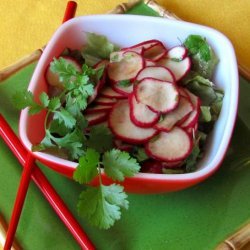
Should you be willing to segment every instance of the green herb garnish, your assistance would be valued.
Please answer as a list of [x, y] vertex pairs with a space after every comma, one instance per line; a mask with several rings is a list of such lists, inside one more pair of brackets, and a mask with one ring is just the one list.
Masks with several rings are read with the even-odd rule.
[[87, 106], [88, 98], [93, 94], [95, 82], [94, 80], [100, 79], [103, 73], [103, 68], [95, 70], [85, 64], [82, 67], [82, 72], [78, 72], [73, 65], [68, 64], [63, 58], [55, 59], [51, 64], [51, 70], [58, 75], [63, 87], [62, 91], [58, 96], [50, 98], [44, 91], [39, 97], [40, 103], [35, 102], [33, 94], [28, 91], [21, 93], [17, 93], [14, 97], [15, 106], [20, 109], [29, 107], [30, 113], [34, 114], [43, 110], [47, 111], [44, 124], [45, 136], [39, 144], [33, 146], [33, 151], [38, 151], [59, 152], [61, 157], [77, 161], [78, 165], [73, 175], [73, 179], [82, 184], [87, 184], [97, 177], [99, 185], [96, 187], [86, 186], [85, 190], [80, 194], [78, 205], [78, 213], [88, 219], [91, 224], [103, 229], [110, 228], [116, 220], [120, 219], [122, 208], [128, 209], [127, 196], [122, 186], [115, 184], [107, 186], [102, 183], [101, 168], [112, 179], [116, 181], [123, 181], [125, 177], [129, 177], [139, 172], [140, 167], [135, 158], [131, 157], [128, 153], [116, 149], [112, 149], [112, 135], [107, 127], [100, 126], [93, 126], [87, 133], [82, 132], [89, 126], [82, 113]]
[[122, 80], [118, 82], [118, 86], [123, 87], [128, 87], [132, 85], [131, 81], [129, 80]]

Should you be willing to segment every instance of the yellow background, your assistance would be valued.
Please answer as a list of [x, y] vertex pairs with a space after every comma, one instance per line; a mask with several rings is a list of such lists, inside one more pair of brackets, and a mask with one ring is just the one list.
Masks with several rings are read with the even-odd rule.
[[[45, 45], [61, 22], [67, 1], [65, 0], [0, 0], [0, 69], [12, 63], [19, 58]], [[207, 25], [215, 28], [221, 31], [230, 38], [235, 48], [240, 63], [250, 68], [250, 0], [159, 0], [157, 2], [183, 19], [189, 21]], [[87, 14], [105, 13], [123, 1], [121, 0], [78, 0], [77, 16]]]

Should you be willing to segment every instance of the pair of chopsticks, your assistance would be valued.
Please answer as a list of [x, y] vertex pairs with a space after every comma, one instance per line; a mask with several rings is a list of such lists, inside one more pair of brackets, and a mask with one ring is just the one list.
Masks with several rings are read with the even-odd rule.
[[[82, 249], [91, 250], [95, 249], [93, 245], [81, 228], [78, 222], [77, 222], [60, 197], [56, 192], [45, 176], [35, 163], [35, 159], [30, 152], [27, 151], [2, 115], [0, 113], [0, 134], [3, 139], [12, 151], [21, 164], [24, 168], [22, 174], [16, 198], [11, 218], [7, 232], [6, 241], [5, 240], [4, 250], [8, 250], [11, 249], [23, 206], [31, 177], [49, 202], [57, 214], [64, 223], [73, 236], [76, 240]], [[64, 16], [63, 21], [64, 22], [74, 17], [76, 10], [77, 4], [73, 1], [69, 1], [66, 8]]]

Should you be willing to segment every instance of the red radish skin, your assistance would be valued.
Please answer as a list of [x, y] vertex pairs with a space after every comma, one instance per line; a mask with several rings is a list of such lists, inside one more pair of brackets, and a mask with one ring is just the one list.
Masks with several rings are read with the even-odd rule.
[[174, 127], [177, 122], [185, 118], [186, 117], [187, 118], [190, 112], [192, 112], [194, 108], [193, 107], [192, 103], [186, 98], [182, 96], [181, 95], [179, 102], [178, 107], [172, 111], [166, 114], [161, 121], [160, 121], [156, 124], [155, 124], [154, 128], [160, 130], [158, 131], [163, 131], [168, 132]]
[[124, 95], [122, 95], [115, 91], [110, 87], [108, 87], [110, 86], [106, 87], [100, 92], [100, 96], [108, 98], [124, 99], [125, 98]]
[[187, 57], [181, 61], [175, 61], [169, 58], [165, 58], [161, 59], [158, 63], [158, 65], [167, 67], [173, 73], [175, 77], [176, 81], [180, 81], [183, 77], [185, 77], [190, 70], [191, 66], [191, 61], [189, 57]]
[[185, 89], [186, 92], [190, 98], [191, 101], [194, 107], [194, 109], [189, 115], [186, 120], [179, 124], [182, 128], [186, 129], [190, 127], [193, 127], [198, 121], [200, 112], [200, 108], [201, 102], [200, 98], [196, 96], [189, 91]]
[[142, 144], [148, 141], [154, 136], [155, 136], [157, 132], [155, 129], [151, 128], [142, 128], [135, 125], [130, 119], [130, 112], [128, 100], [119, 100], [113, 107], [109, 115], [109, 117], [108, 121], [109, 127], [114, 135], [119, 139], [129, 143], [136, 144]]
[[[45, 78], [47, 82], [49, 85], [63, 89], [64, 89], [63, 83], [59, 81], [59, 76], [58, 74], [51, 71], [51, 69], [50, 64], [47, 68], [45, 75]], [[74, 58], [67, 56], [61, 56], [58, 58], [62, 58], [66, 60], [68, 64], [73, 65], [76, 70], [76, 71], [80, 72], [82, 71], [81, 66]]]
[[147, 49], [159, 43], [162, 43], [158, 40], [154, 40], [156, 39], [152, 40], [148, 40], [137, 44], [130, 47], [122, 48], [121, 51], [131, 51], [136, 52], [140, 54], [141, 54], [144, 49]]
[[184, 46], [176, 46], [174, 47], [169, 50], [168, 51], [166, 55], [167, 58], [173, 59], [182, 60], [186, 57], [187, 57], [188, 51]]
[[160, 42], [146, 49], [144, 48], [142, 52], [143, 57], [147, 59], [149, 59], [153, 61], [157, 61], [164, 57], [167, 53], [167, 51], [163, 44]]
[[95, 99], [95, 104], [97, 104], [107, 106], [113, 105], [118, 101], [116, 100], [118, 99], [114, 98], [99, 97]]
[[134, 94], [130, 94], [129, 98], [130, 114], [130, 118], [132, 122], [136, 125], [140, 127], [149, 128], [156, 124], [159, 119], [160, 115], [159, 111], [158, 113], [154, 112], [147, 107], [147, 105], [137, 102], [136, 98], [135, 98]]
[[111, 81], [116, 83], [120, 81], [130, 79], [134, 79], [138, 73], [144, 66], [144, 61], [143, 57], [139, 54], [135, 52], [127, 51], [125, 51], [122, 56], [122, 59], [118, 62], [110, 62], [107, 69], [109, 78]]
[[134, 91], [136, 99], [139, 102], [149, 106], [153, 111], [158, 112], [165, 113], [169, 112], [173, 110], [178, 106], [179, 98], [179, 93], [177, 88], [176, 85], [170, 82], [158, 80], [159, 79], [149, 78], [143, 78], [145, 79], [141, 80], [138, 84], [134, 85]]
[[166, 67], [160, 66], [149, 66], [144, 68], [140, 71], [139, 71], [136, 77], [136, 80], [139, 81], [140, 81], [145, 78], [152, 78], [164, 81], [167, 81], [173, 83], [175, 82], [174, 76], [172, 72], [168, 69]]
[[112, 108], [112, 106], [96, 105], [92, 105], [94, 106], [89, 107], [85, 110], [85, 114], [92, 114], [97, 113], [110, 111]]
[[98, 112], [100, 113], [86, 114], [84, 116], [88, 122], [88, 125], [91, 126], [99, 124], [107, 120], [109, 112]]
[[157, 160], [170, 162], [174, 162], [183, 160], [191, 153], [192, 149], [192, 144], [193, 144], [189, 134], [184, 130], [178, 127], [174, 127], [170, 132], [161, 132], [156, 136], [158, 137], [154, 138], [147, 143], [146, 142], [145, 149], [147, 154], [153, 158]]
[[178, 90], [181, 96], [188, 98], [191, 103], [191, 101], [190, 96], [187, 94], [186, 89], [182, 87], [178, 87]]
[[113, 90], [121, 95], [123, 95], [125, 98], [129, 96], [128, 95], [132, 93], [133, 91], [133, 86], [132, 82], [131, 85], [124, 87], [119, 85], [119, 82], [112, 82], [111, 85], [111, 87]]

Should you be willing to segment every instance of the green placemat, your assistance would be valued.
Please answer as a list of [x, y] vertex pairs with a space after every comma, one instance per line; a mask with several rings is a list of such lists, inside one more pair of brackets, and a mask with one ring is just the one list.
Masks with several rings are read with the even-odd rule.
[[[111, 230], [103, 231], [91, 227], [82, 219], [76, 215], [76, 203], [81, 189], [79, 185], [42, 165], [41, 168], [71, 210], [79, 220], [84, 229], [98, 249], [105, 250], [166, 250], [212, 250], [216, 245], [230, 234], [249, 221], [250, 215], [250, 201], [249, 197], [250, 187], [250, 162], [241, 162], [250, 152], [250, 104], [248, 100], [250, 93], [250, 84], [241, 78], [240, 87], [240, 98], [238, 118], [231, 144], [226, 157], [220, 169], [211, 178], [200, 184], [186, 190], [173, 193], [157, 195], [129, 195], [130, 209], [124, 212], [121, 220], [117, 222]], [[80, 248], [33, 183], [30, 187], [18, 229], [17, 236], [23, 248], [29, 250], [59, 249], [63, 250], [78, 249]], [[8, 221], [9, 220], [21, 172], [21, 167], [1, 139], [0, 141], [1, 164], [0, 169], [0, 210]], [[0, 111], [17, 132], [19, 113], [11, 106], [11, 96], [18, 90], [26, 88], [34, 69], [34, 65], [30, 65], [9, 79], [0, 84]], [[140, 4], [134, 14], [152, 14], [152, 10], [146, 6]]]

